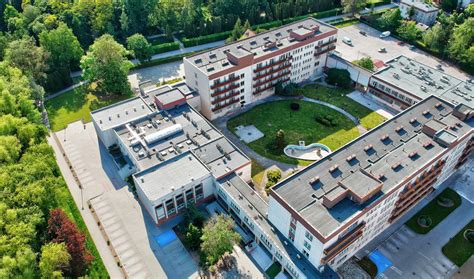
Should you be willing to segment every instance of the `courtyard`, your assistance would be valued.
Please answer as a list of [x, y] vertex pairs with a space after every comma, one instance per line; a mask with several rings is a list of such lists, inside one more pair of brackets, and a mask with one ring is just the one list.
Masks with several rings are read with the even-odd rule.
[[[284, 154], [283, 148], [279, 148], [275, 143], [276, 134], [279, 130], [283, 130], [285, 144], [297, 144], [301, 141], [305, 141], [306, 144], [317, 143], [321, 143], [327, 145], [331, 150], [335, 150], [350, 141], [359, 136], [359, 131], [355, 123], [342, 114], [326, 106], [309, 102], [297, 100], [282, 100], [259, 105], [247, 112], [229, 120], [227, 124], [229, 130], [235, 133], [238, 126], [246, 126], [253, 125], [265, 135], [261, 138], [249, 143], [248, 146], [262, 156], [281, 162], [295, 165], [300, 164], [308, 164], [308, 162], [289, 157]], [[293, 103], [299, 104], [299, 110], [293, 110], [289, 107]], [[319, 118], [330, 119], [329, 123], [325, 121], [318, 121]]]

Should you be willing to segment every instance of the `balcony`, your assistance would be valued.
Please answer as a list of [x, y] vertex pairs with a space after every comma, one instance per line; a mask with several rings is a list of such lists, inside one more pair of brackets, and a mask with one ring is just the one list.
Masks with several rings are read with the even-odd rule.
[[361, 237], [363, 233], [363, 229], [365, 226], [365, 222], [363, 222], [360, 224], [350, 232], [340, 239], [335, 243], [323, 251], [325, 257], [323, 258], [323, 262], [326, 263], [333, 259], [334, 257], [353, 243], [360, 237]]
[[241, 85], [237, 84], [234, 84], [229, 87], [225, 89], [211, 93], [211, 97], [215, 97], [226, 93], [230, 91], [239, 87]]
[[214, 83], [216, 84], [211, 85], [210, 89], [212, 90], [216, 88], [224, 86], [235, 81], [239, 80], [240, 78], [239, 76], [235, 76], [231, 78], [228, 79], [228, 80], [218, 83]]
[[263, 82], [257, 82], [255, 85], [254, 83], [254, 87], [258, 87], [265, 84], [280, 78], [286, 76], [290, 74], [290, 71], [288, 70], [286, 71], [282, 71], [281, 73], [274, 77], [267, 80], [261, 81]]
[[332, 39], [334, 40], [331, 40], [327, 42], [320, 45], [315, 46], [315, 50], [316, 49], [327, 46], [329, 45], [337, 42], [337, 39]]
[[239, 95], [241, 93], [238, 91], [234, 91], [236, 92], [232, 92], [232, 94], [218, 98], [213, 99], [211, 102], [212, 105], [214, 105], [225, 100], [227, 100], [231, 98]]
[[[273, 87], [274, 87], [275, 83], [274, 85], [273, 83], [263, 88], [255, 90], [253, 93], [255, 95], [259, 94]], [[280, 81], [284, 83], [285, 82], [289, 81], [290, 79], [289, 77], [281, 80]]]
[[268, 65], [261, 67], [258, 68], [254, 70], [254, 73], [257, 73], [269, 68], [279, 65], [283, 63], [291, 60], [292, 59], [291, 55], [290, 57], [283, 59], [276, 61], [278, 62], [271, 63]]
[[287, 64], [283, 64], [283, 66], [279, 67], [276, 69], [260, 75], [255, 76], [253, 79], [255, 81], [262, 78], [280, 71], [283, 70], [287, 69], [291, 67], [291, 64], [289, 63]]
[[318, 56], [325, 53], [330, 51], [335, 50], [336, 46], [335, 45], [331, 45], [333, 46], [329, 46], [328, 48], [322, 50], [320, 49], [316, 49], [314, 55], [314, 56]]
[[240, 101], [238, 100], [240, 99], [237, 98], [233, 99], [228, 103], [221, 105], [219, 105], [211, 109], [214, 112], [221, 109], [236, 103]]

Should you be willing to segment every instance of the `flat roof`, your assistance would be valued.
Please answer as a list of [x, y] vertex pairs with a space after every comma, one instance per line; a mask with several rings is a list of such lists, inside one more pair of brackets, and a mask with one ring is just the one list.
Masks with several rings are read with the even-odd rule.
[[433, 95], [440, 97], [456, 105], [462, 103], [474, 109], [474, 83], [471, 81], [463, 81], [444, 72], [426, 65], [402, 55], [386, 62], [386, 66], [373, 74], [373, 77], [380, 79], [388, 83], [405, 91], [421, 100]]
[[94, 111], [91, 114], [92, 118], [99, 127], [103, 131], [122, 125], [129, 122], [153, 113], [153, 111], [143, 99], [139, 97], [134, 97]]
[[[445, 150], [446, 146], [438, 141], [436, 137], [431, 137], [422, 131], [423, 125], [435, 119], [438, 132], [446, 140], [450, 140], [452, 135], [458, 138], [472, 131], [474, 124], [474, 118], [465, 123], [453, 115], [453, 105], [435, 96], [431, 96], [406, 110], [332, 153], [321, 160], [314, 163], [277, 184], [271, 190], [271, 195], [276, 194], [287, 204], [297, 212], [323, 236], [327, 237], [344, 224], [350, 221], [353, 216], [390, 191], [401, 182]], [[335, 194], [331, 191], [340, 191], [346, 189], [362, 194], [375, 190], [366, 201], [360, 204], [345, 197], [332, 207], [328, 208], [323, 203], [324, 198], [333, 199]], [[377, 189], [378, 180], [383, 183], [381, 189]], [[444, 134], [449, 132], [449, 136]]]
[[[254, 59], [261, 57], [270, 53], [278, 51], [299, 43], [301, 42], [290, 38], [290, 33], [299, 29], [303, 30], [309, 30], [317, 27], [317, 31], [315, 31], [315, 35], [326, 33], [337, 29], [335, 27], [313, 18], [307, 18], [302, 20], [279, 27], [233, 43], [184, 58], [191, 63], [202, 70], [205, 74], [210, 75], [236, 66], [228, 60], [226, 52], [228, 51], [237, 57], [242, 57], [248, 55], [252, 55]], [[270, 48], [265, 47], [269, 43], [276, 43], [276, 45]]]
[[187, 151], [177, 156], [162, 163], [135, 174], [134, 175], [139, 184], [139, 186], [150, 201], [154, 201], [196, 180], [204, 178], [210, 174], [210, 172], [202, 162], [191, 152]]
[[416, 8], [423, 11], [424, 12], [434, 12], [439, 10], [438, 8], [433, 5], [422, 1], [414, 0], [402, 0], [401, 3], [404, 4], [415, 7]]

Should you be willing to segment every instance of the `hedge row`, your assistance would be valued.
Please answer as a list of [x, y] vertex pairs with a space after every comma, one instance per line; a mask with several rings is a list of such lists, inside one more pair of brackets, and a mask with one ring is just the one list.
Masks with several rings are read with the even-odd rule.
[[367, 9], [368, 8], [371, 8], [372, 5], [374, 5], [374, 7], [385, 5], [387, 5], [391, 3], [391, 0], [383, 0], [375, 2], [370, 2], [366, 4]]
[[152, 52], [153, 54], [157, 54], [166, 52], [174, 50], [178, 50], [180, 46], [178, 42], [172, 42], [168, 43], [165, 43], [157, 45], [152, 45]]
[[231, 34], [231, 31], [227, 31], [225, 32], [217, 33], [198, 37], [192, 38], [184, 38], [181, 40], [184, 46], [187, 47], [195, 46], [204, 44], [208, 43], [227, 39]]

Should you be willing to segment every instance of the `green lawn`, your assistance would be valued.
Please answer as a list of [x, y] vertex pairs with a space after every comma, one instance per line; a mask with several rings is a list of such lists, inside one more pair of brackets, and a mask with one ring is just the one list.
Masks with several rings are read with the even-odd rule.
[[278, 262], [274, 262], [266, 271], [266, 273], [270, 279], [272, 279], [276, 277], [281, 271], [281, 266]]
[[[284, 154], [282, 149], [276, 149], [274, 143], [276, 132], [281, 129], [285, 132], [285, 139], [287, 144], [298, 144], [298, 140], [303, 140], [308, 144], [316, 142], [322, 143], [328, 146], [331, 150], [335, 150], [350, 141], [359, 136], [358, 130], [352, 121], [336, 111], [327, 107], [309, 102], [285, 100], [286, 101], [271, 102], [257, 106], [251, 110], [228, 121], [228, 127], [230, 131], [235, 132], [235, 128], [240, 125], [255, 125], [265, 136], [258, 140], [250, 143], [249, 146], [258, 153], [263, 156], [271, 159], [290, 164], [299, 164], [298, 160], [288, 157]], [[330, 127], [324, 126], [315, 120], [315, 116], [329, 116], [337, 120], [337, 126]], [[297, 112], [290, 109], [290, 103], [295, 102], [300, 103], [300, 108]]]
[[64, 129], [68, 124], [82, 119], [86, 122], [92, 121], [91, 120], [90, 112], [97, 109], [128, 98], [131, 96], [97, 96], [93, 94], [88, 90], [88, 86], [84, 85], [61, 95], [50, 100], [45, 103], [49, 118], [52, 131], [58, 131]]
[[[447, 188], [434, 199], [418, 212], [410, 219], [406, 223], [407, 226], [415, 232], [421, 234], [426, 234], [445, 218], [461, 204], [461, 199], [459, 195], [453, 189]], [[436, 201], [441, 198], [449, 198], [454, 202], [454, 206], [448, 208], [440, 206]], [[426, 227], [421, 227], [417, 221], [420, 216], [428, 216], [432, 221], [430, 226]]]
[[260, 184], [262, 181], [264, 175], [265, 169], [264, 167], [259, 164], [256, 160], [252, 159], [251, 160], [251, 176], [253, 180], [256, 184]]
[[[97, 250], [93, 241], [83, 220], [78, 207], [76, 205], [65, 183], [63, 186], [58, 188], [56, 192], [56, 201], [58, 202], [58, 206], [66, 213], [71, 220], [73, 220], [81, 231], [86, 234], [86, 248], [90, 251], [94, 258], [87, 272], [87, 278], [108, 278], [108, 273]], [[87, 204], [84, 204], [85, 210], [87, 210]]]
[[359, 118], [362, 126], [369, 130], [377, 126], [386, 120], [384, 117], [379, 114], [360, 104], [345, 95], [353, 91], [350, 89], [335, 88], [330, 88], [319, 85], [308, 85], [296, 90], [300, 91], [306, 97], [326, 102], [342, 108], [355, 117]]
[[459, 267], [461, 267], [474, 253], [474, 243], [470, 242], [464, 238], [464, 231], [468, 229], [474, 230], [474, 220], [471, 220], [467, 225], [452, 238], [450, 240], [442, 249], [443, 254]]

